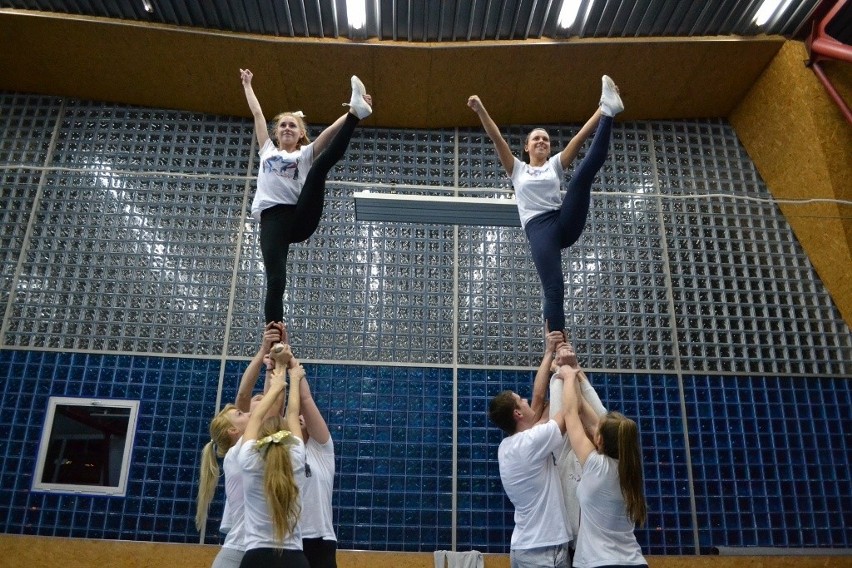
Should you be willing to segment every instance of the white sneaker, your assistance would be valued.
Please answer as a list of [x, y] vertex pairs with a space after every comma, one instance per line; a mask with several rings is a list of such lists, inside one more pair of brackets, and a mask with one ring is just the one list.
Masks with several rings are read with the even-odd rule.
[[366, 89], [364, 85], [358, 77], [353, 75], [351, 78], [352, 93], [350, 103], [344, 103], [344, 106], [349, 106], [350, 108], [359, 119], [363, 119], [369, 116], [372, 112], [371, 108], [364, 98], [366, 93]]
[[617, 86], [609, 76], [605, 75], [602, 78], [602, 93], [599, 105], [603, 115], [613, 117], [624, 110], [624, 106], [619, 94]]

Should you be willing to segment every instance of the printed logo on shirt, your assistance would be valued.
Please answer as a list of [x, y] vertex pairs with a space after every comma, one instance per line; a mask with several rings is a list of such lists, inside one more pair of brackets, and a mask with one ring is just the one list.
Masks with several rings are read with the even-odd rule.
[[547, 173], [547, 168], [544, 166], [536, 167], [526, 164], [526, 173], [531, 177], [539, 177]]
[[285, 160], [281, 155], [274, 155], [263, 161], [263, 173], [270, 173], [280, 177], [294, 179], [298, 179], [298, 170], [299, 160], [291, 161]]

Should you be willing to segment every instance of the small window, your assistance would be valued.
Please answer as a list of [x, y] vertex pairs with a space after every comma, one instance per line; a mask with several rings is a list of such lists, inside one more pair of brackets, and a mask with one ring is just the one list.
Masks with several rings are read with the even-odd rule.
[[33, 486], [33, 490], [122, 496], [126, 494], [127, 479], [139, 405], [138, 401], [122, 400], [50, 397], [48, 410], [40, 445]]

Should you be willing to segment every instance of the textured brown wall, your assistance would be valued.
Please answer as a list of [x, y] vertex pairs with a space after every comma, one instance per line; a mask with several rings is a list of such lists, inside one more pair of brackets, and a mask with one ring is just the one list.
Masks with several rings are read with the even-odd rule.
[[[220, 547], [209, 545], [190, 545], [120, 541], [91, 540], [11, 535], [0, 535], [0, 556], [3, 568], [45, 568], [58, 566], [64, 568], [99, 568], [110, 567], [133, 568], [160, 568], [164, 566], [178, 566], [182, 568], [208, 568]], [[852, 560], [851, 556], [728, 556], [657, 556], [648, 558], [650, 568], [851, 568]], [[338, 568], [432, 568], [434, 564], [432, 553], [406, 553], [355, 551], [338, 551]], [[487, 554], [485, 558], [485, 568], [509, 568], [508, 555]]]
[[[852, 201], [852, 128], [811, 70], [804, 65], [808, 53], [802, 42], [788, 41], [729, 118], [737, 133], [775, 199], [823, 198]], [[834, 203], [779, 205], [848, 325], [852, 324], [852, 206]], [[827, 65], [826, 69], [848, 102], [852, 103], [852, 64]]]
[[468, 95], [479, 94], [498, 124], [583, 122], [595, 111], [599, 99], [602, 73], [611, 75], [620, 86], [627, 106], [621, 120], [717, 117], [729, 114], [784, 43], [782, 37], [637, 38], [421, 43], [281, 38], [7, 9], [0, 9], [0, 89], [225, 115], [249, 116], [237, 70], [248, 66], [255, 74], [255, 90], [268, 118], [283, 110], [303, 110], [312, 123], [329, 124], [345, 111], [340, 105], [349, 100], [349, 75], [358, 74], [374, 97], [374, 115], [367, 120], [370, 125], [411, 128], [479, 126], [478, 118], [465, 106]]

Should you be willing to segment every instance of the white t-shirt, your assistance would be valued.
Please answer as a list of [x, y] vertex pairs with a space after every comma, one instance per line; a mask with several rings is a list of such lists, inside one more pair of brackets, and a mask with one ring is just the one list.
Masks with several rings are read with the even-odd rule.
[[561, 183], [564, 172], [560, 159], [560, 154], [556, 153], [544, 165], [536, 167], [522, 161], [515, 157], [511, 179], [515, 194], [520, 220], [524, 228], [528, 220], [542, 213], [559, 209], [562, 203]]
[[238, 460], [238, 455], [243, 442], [242, 436], [227, 452], [223, 461], [223, 468], [225, 484], [225, 494], [226, 500], [220, 530], [227, 533], [223, 546], [241, 551], [245, 551], [244, 536], [244, 505], [243, 472]]
[[222, 518], [220, 522], [219, 532], [226, 534], [230, 531], [233, 522], [232, 518], [230, 502], [228, 500], [226, 495], [223, 509]]
[[[302, 550], [302, 536], [298, 521], [292, 532], [285, 537], [283, 542], [277, 541], [274, 536], [272, 523], [263, 486], [263, 480], [265, 461], [256, 450], [256, 440], [246, 440], [239, 451], [238, 460], [243, 470], [243, 475], [245, 522], [245, 550], [261, 548], [281, 548], [293, 550]], [[301, 439], [294, 437], [295, 443], [289, 447], [294, 474], [301, 495], [301, 485], [304, 479], [305, 447]]]
[[634, 533], [634, 524], [627, 516], [625, 502], [620, 489], [618, 473], [618, 461], [594, 451], [589, 454], [583, 467], [582, 476], [577, 488], [577, 495], [582, 511], [582, 515], [574, 559], [574, 568], [591, 568], [608, 565], [640, 565], [647, 564]]
[[[335, 470], [334, 447], [331, 437], [325, 444], [320, 444], [310, 437], [306, 445], [306, 460], [305, 479], [302, 488], [302, 502], [303, 506], [300, 522], [303, 538], [319, 538], [336, 541], [336, 536], [333, 525], [332, 510], [332, 496]], [[308, 477], [308, 466], [310, 473]]]
[[511, 549], [526, 549], [565, 544], [571, 540], [554, 451], [558, 452], [562, 444], [562, 434], [556, 422], [551, 420], [546, 423], [537, 425], [530, 429], [504, 438], [498, 449], [499, 468], [504, 490], [515, 508], [515, 526], [511, 540]]
[[270, 138], [264, 144], [259, 151], [260, 161], [257, 183], [257, 188], [252, 205], [251, 216], [259, 221], [261, 212], [270, 207], [281, 204], [295, 204], [300, 194], [305, 178], [314, 160], [313, 143], [299, 147], [293, 152], [278, 150]]

